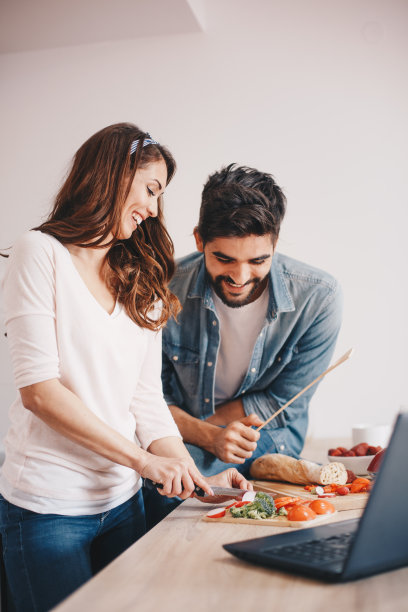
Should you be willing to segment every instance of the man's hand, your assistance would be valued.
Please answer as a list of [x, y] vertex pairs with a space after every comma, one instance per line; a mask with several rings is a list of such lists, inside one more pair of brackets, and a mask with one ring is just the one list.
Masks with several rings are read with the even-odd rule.
[[263, 423], [256, 414], [251, 414], [238, 420], [230, 422], [225, 428], [220, 428], [214, 435], [212, 452], [221, 460], [227, 463], [233, 463], [242, 464], [247, 459], [251, 457], [256, 448], [260, 433], [250, 428], [253, 426], [259, 426]]
[[[245, 479], [243, 475], [238, 472], [235, 468], [230, 468], [213, 476], [206, 478], [207, 484], [212, 487], [213, 486], [236, 488], [247, 490], [253, 490], [253, 485]], [[230, 499], [232, 497], [222, 496], [208, 496], [204, 497], [197, 497], [200, 501], [208, 503], [221, 503]]]

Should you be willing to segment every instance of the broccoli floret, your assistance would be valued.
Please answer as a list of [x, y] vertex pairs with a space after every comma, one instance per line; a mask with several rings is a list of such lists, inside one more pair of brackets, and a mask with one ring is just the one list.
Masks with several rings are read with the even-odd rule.
[[269, 516], [271, 516], [276, 513], [274, 500], [269, 494], [262, 492], [257, 492], [254, 502], [259, 502], [265, 513]]
[[243, 512], [246, 507], [247, 506], [243, 506], [239, 508], [233, 506], [230, 508], [230, 512], [232, 516], [236, 518], [243, 517], [244, 517], [244, 513]]
[[276, 514], [275, 504], [273, 498], [268, 494], [261, 492], [257, 492], [254, 501], [238, 508], [234, 507], [230, 507], [230, 512], [233, 517], [238, 518], [263, 519], [268, 518]]

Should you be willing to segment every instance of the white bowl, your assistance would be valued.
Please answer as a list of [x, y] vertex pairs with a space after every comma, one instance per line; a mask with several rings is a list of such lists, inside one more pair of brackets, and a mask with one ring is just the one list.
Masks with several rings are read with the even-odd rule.
[[344, 457], [340, 456], [334, 456], [328, 455], [327, 457], [329, 462], [338, 462], [343, 464], [345, 468], [352, 471], [356, 476], [360, 476], [367, 475], [367, 469], [372, 460], [375, 455], [357, 456], [348, 456]]

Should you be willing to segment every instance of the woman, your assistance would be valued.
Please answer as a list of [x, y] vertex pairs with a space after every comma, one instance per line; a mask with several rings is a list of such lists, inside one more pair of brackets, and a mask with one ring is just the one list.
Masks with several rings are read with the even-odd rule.
[[162, 396], [160, 376], [161, 358], [161, 328], [169, 317], [177, 313], [179, 303], [166, 287], [173, 270], [173, 246], [164, 226], [161, 205], [163, 191], [175, 172], [175, 163], [169, 151], [132, 124], [118, 124], [105, 128], [90, 138], [76, 153], [71, 171], [61, 189], [48, 220], [14, 244], [4, 282], [6, 326], [18, 395], [10, 411], [11, 426], [5, 441], [6, 456], [0, 483], [0, 525], [5, 565], [13, 600], [18, 610], [48, 610], [102, 568], [145, 532], [140, 476], [162, 484], [162, 495], [188, 498], [197, 484], [211, 495], [210, 483], [247, 487], [246, 481], [235, 472], [224, 472], [213, 480], [202, 477], [184, 446]]

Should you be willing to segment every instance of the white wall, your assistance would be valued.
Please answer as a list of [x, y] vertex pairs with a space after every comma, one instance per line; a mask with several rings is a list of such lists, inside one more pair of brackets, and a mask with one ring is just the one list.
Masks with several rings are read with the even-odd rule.
[[[191, 233], [198, 216], [201, 187], [210, 172], [232, 161], [272, 172], [288, 196], [288, 212], [281, 234], [280, 250], [331, 272], [341, 280], [345, 295], [344, 322], [336, 353], [337, 357], [352, 345], [357, 350], [352, 360], [328, 377], [322, 384], [311, 405], [310, 434], [317, 436], [347, 435], [353, 422], [390, 423], [401, 404], [408, 404], [406, 307], [407, 303], [406, 265], [407, 179], [406, 171], [408, 87], [407, 83], [408, 5], [405, 0], [282, 1], [206, 0], [206, 31], [201, 34], [143, 38], [138, 40], [4, 55], [0, 57], [1, 83], [1, 209], [0, 246], [8, 246], [24, 230], [38, 224], [48, 210], [73, 153], [88, 136], [108, 124], [120, 121], [134, 121], [172, 149], [180, 168], [166, 195], [167, 222], [179, 256], [194, 249]], [[0, 337], [1, 436], [6, 428], [6, 410], [14, 395], [5, 339]]]

